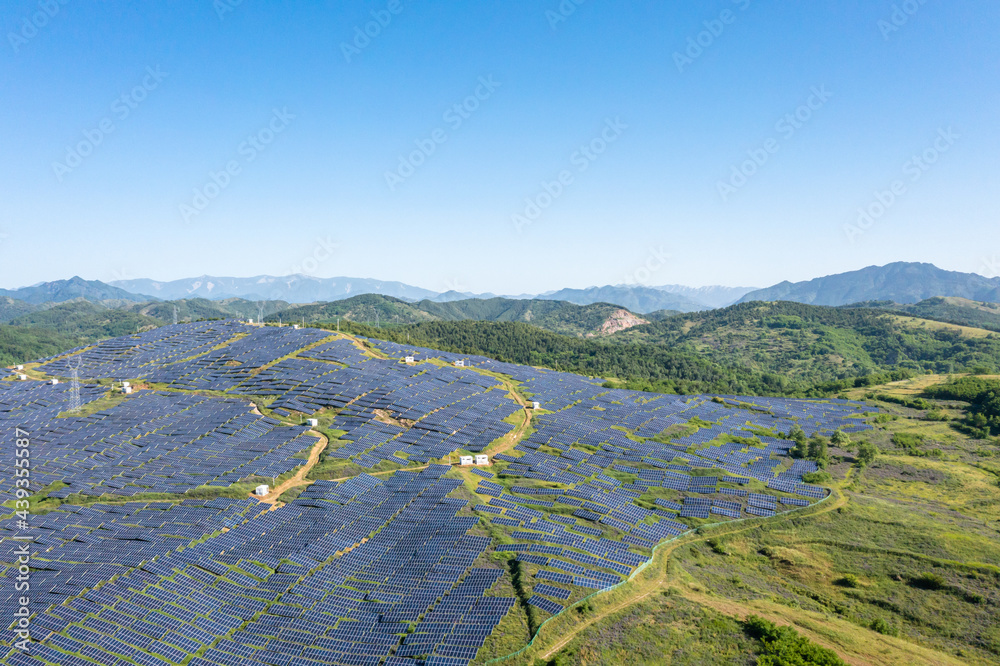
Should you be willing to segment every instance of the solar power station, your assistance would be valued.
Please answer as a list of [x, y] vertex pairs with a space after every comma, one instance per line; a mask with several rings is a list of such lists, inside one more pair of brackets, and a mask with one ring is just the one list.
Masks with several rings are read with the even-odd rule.
[[[0, 432], [11, 442], [17, 429], [30, 433], [31, 494], [64, 502], [23, 522], [9, 509], [1, 523], [0, 610], [10, 619], [21, 605], [15, 549], [30, 538], [30, 647], [19, 649], [15, 623], [2, 627], [0, 663], [16, 666], [324, 666], [464, 666], [491, 653], [496, 636], [526, 635], [526, 612], [544, 620], [589, 595], [622, 583], [648, 562], [656, 545], [702, 525], [736, 519], [758, 520], [821, 502], [829, 491], [802, 481], [816, 464], [788, 457], [794, 443], [780, 436], [797, 424], [809, 435], [868, 430], [863, 405], [841, 400], [813, 401], [742, 396], [675, 396], [602, 388], [603, 380], [302, 327], [253, 326], [235, 321], [180, 323], [43, 358], [34, 369], [67, 383], [30, 380], [8, 370], [0, 383]], [[240, 497], [220, 496], [238, 482], [274, 486], [308, 463], [319, 425], [344, 434], [322, 456], [363, 469], [344, 480], [315, 480], [286, 504], [263, 503], [251, 491]], [[0, 498], [16, 500], [17, 457], [13, 446], [0, 448]], [[458, 464], [459, 455], [488, 454], [487, 467]], [[132, 382], [132, 393], [112, 392], [109, 383]], [[512, 379], [525, 403], [510, 395]]]

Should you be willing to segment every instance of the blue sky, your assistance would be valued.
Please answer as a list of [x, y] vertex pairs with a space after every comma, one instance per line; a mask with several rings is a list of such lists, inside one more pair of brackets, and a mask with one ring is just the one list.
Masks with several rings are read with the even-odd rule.
[[767, 285], [902, 260], [932, 262], [946, 269], [992, 274], [999, 271], [1000, 125], [995, 121], [1000, 93], [1000, 5], [959, 0], [780, 3], [751, 0], [687, 3], [675, 9], [656, 2], [431, 3], [413, 0], [299, 3], [255, 0], [179, 3], [7, 0], [0, 14], [0, 143], [0, 248], [8, 259], [0, 267], [0, 286], [12, 287], [77, 275], [93, 279], [306, 273], [399, 280], [431, 289], [516, 293], [614, 283]]

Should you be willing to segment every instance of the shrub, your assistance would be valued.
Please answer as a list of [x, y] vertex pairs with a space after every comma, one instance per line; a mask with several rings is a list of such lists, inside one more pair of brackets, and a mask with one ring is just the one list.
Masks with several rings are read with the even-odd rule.
[[869, 628], [883, 635], [898, 636], [899, 632], [898, 628], [891, 624], [883, 618], [879, 617], [871, 621], [869, 625]]
[[860, 582], [856, 576], [852, 574], [845, 574], [845, 575], [833, 581], [833, 584], [843, 587], [850, 588], [857, 588], [860, 586]]
[[825, 471], [817, 471], [804, 474], [802, 478], [804, 483], [813, 484], [819, 484], [831, 481], [832, 477], [830, 473]]
[[870, 442], [862, 442], [858, 445], [857, 462], [860, 467], [865, 467], [870, 465], [876, 460], [879, 453], [878, 447], [874, 444]]
[[757, 616], [751, 615], [744, 622], [744, 627], [748, 634], [761, 642], [760, 655], [757, 660], [757, 666], [845, 666], [844, 662], [831, 650], [816, 645], [790, 627], [785, 626], [779, 627], [773, 623]]
[[925, 572], [910, 580], [910, 584], [914, 587], [929, 590], [940, 590], [946, 588], [947, 584], [944, 578], [938, 574], [930, 572]]

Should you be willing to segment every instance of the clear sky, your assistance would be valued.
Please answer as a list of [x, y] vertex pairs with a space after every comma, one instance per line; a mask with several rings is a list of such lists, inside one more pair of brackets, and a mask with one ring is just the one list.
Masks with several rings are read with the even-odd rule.
[[504, 2], [211, 0], [169, 3], [117, 0], [5, 0], [0, 11], [0, 146], [0, 286], [13, 287], [78, 275], [91, 279], [306, 273], [398, 280], [427, 288], [514, 293], [627, 282], [763, 286], [896, 261], [927, 261], [955, 271], [1000, 273], [1000, 122], [1000, 5], [979, 0], [845, 0], [796, 3], [756, 0], [679, 3], [581, 0]]

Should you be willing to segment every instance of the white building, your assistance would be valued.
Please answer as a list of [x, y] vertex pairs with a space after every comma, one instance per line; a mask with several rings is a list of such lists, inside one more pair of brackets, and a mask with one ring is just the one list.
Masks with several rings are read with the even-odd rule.
[[533, 401], [532, 404], [532, 409], [536, 410], [540, 409], [540, 402], [537, 401]]
[[49, 384], [54, 385], [55, 385], [59, 384], [59, 380], [54, 378], [49, 380]]
[[26, 381], [28, 378], [26, 374], [19, 374], [17, 378], [21, 381]]
[[478, 466], [489, 466], [489, 459], [488, 455], [484, 454], [477, 454], [475, 457], [475, 464]]
[[130, 382], [126, 381], [122, 381], [121, 383], [123, 388], [129, 388], [130, 386]]
[[406, 356], [404, 360], [406, 363], [411, 364], [415, 362], [415, 358], [412, 356]]
[[293, 330], [297, 330], [299, 329], [299, 325], [293, 325]]
[[254, 494], [260, 497], [263, 497], [267, 495], [269, 491], [269, 486], [266, 484], [262, 484], [257, 486], [254, 492]]
[[306, 420], [306, 423], [311, 427], [317, 427], [318, 425], [318, 419], [312, 418]]
[[124, 386], [122, 390], [124, 394], [131, 394], [133, 390], [131, 386]]
[[24, 369], [24, 366], [20, 364], [16, 366], [16, 370], [20, 371]]
[[472, 466], [474, 463], [474, 458], [471, 456], [460, 456], [459, 462], [461, 466]]

